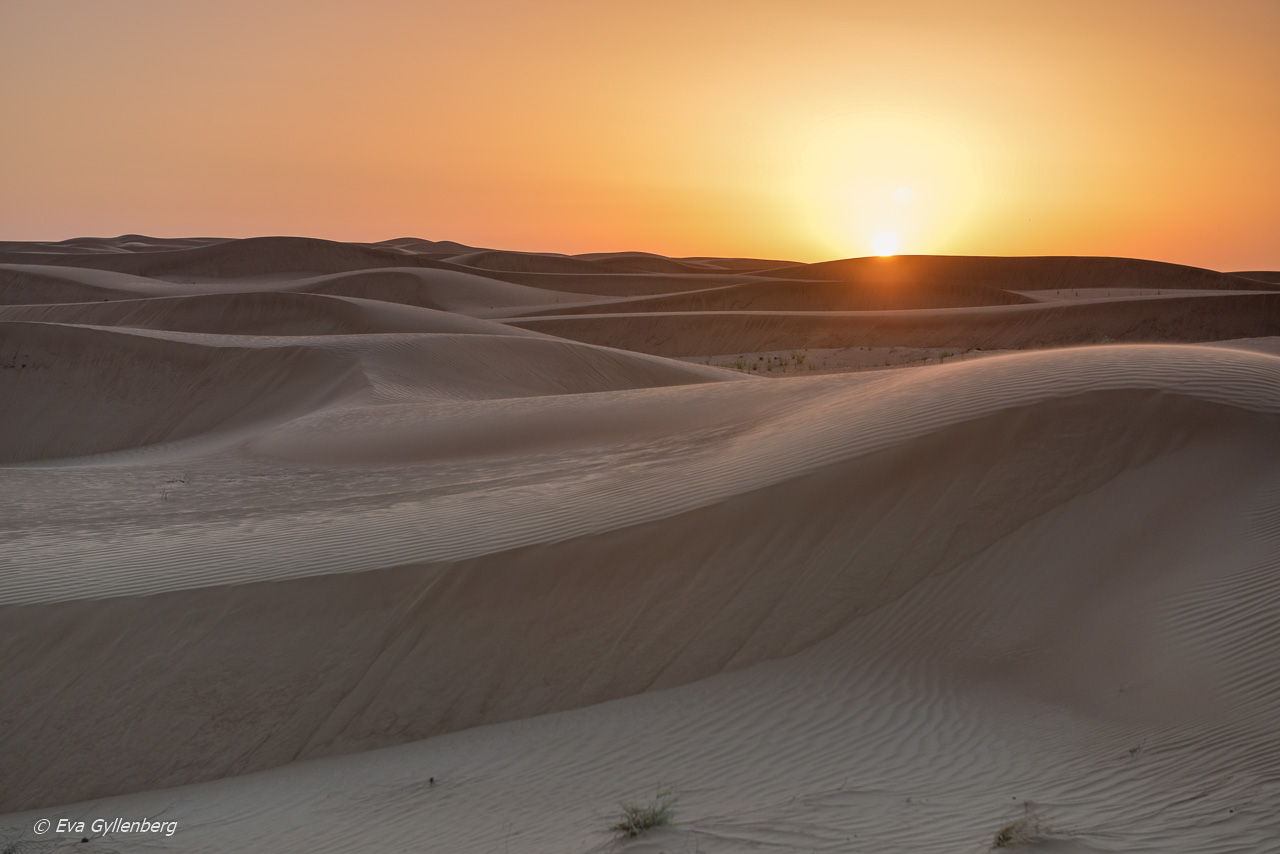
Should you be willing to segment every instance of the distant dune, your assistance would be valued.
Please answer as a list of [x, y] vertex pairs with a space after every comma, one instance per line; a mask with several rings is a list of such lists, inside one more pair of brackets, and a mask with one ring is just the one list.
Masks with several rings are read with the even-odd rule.
[[1233, 294], [1218, 296], [1065, 302], [966, 309], [859, 312], [776, 311], [636, 313], [583, 313], [578, 316], [548, 311], [541, 317], [512, 317], [512, 325], [575, 340], [669, 356], [738, 353], [785, 349], [894, 346], [969, 349], [1021, 349], [1109, 342], [1209, 341], [1280, 334], [1280, 293]]
[[1259, 289], [1251, 282], [1240, 282], [1241, 274], [1220, 273], [1203, 269], [1159, 262], [1122, 258], [1066, 257], [1014, 257], [896, 256], [889, 258], [861, 258], [776, 268], [768, 273], [789, 278], [810, 278], [851, 282], [942, 282], [1019, 290], [1043, 290], [1065, 288], [1149, 287], [1203, 289]]
[[980, 305], [1027, 304], [1035, 300], [1012, 292], [974, 286], [925, 283], [913, 283], [908, 287], [876, 283], [814, 282], [782, 281], [725, 285], [654, 298], [635, 298], [562, 310], [542, 310], [541, 314], [586, 314], [631, 312], [656, 313], [723, 311], [865, 311], [926, 308], [945, 308]]
[[60, 304], [0, 306], [0, 320], [25, 320], [52, 323], [122, 327], [238, 335], [305, 336], [311, 335], [482, 331], [491, 334], [536, 334], [448, 312], [372, 299], [284, 291], [211, 294]]
[[[197, 851], [771, 851], [982, 852], [1013, 826], [1035, 852], [1264, 852], [1280, 833], [1280, 323], [1280, 280], [1117, 258], [872, 258], [815, 264], [611, 253], [571, 256], [509, 252], [406, 237], [363, 245], [297, 238], [173, 240], [127, 236], [0, 245], [0, 757], [0, 842], [51, 851], [81, 836], [32, 834], [38, 818], [160, 816], [179, 822], [174, 836], [92, 838], [100, 850]], [[679, 794], [674, 823], [623, 845], [609, 831], [620, 801], [646, 801], [662, 788]], [[918, 351], [938, 361], [941, 347], [951, 363], [887, 370]], [[875, 355], [826, 363], [817, 350]]]
[[1269, 283], [1280, 283], [1280, 271], [1247, 271], [1230, 274], [1239, 277], [1247, 278]]
[[393, 266], [432, 266], [434, 262], [413, 252], [393, 247], [379, 248], [307, 238], [285, 237], [264, 237], [221, 242], [210, 245], [163, 247], [150, 246], [143, 252], [95, 253], [73, 254], [60, 257], [52, 253], [0, 251], [0, 263], [55, 264], [121, 272], [144, 276], [165, 276], [219, 278], [275, 275], [287, 273], [328, 273]]

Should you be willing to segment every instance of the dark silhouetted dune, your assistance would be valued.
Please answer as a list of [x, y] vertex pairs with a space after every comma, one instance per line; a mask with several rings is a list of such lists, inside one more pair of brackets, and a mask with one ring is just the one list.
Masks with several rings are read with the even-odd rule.
[[405, 237], [392, 239], [369, 245], [376, 247], [388, 247], [420, 254], [448, 257], [455, 255], [477, 251], [476, 248], [452, 241], [433, 241], [416, 238]]
[[592, 262], [599, 272], [632, 272], [677, 273], [720, 272], [722, 268], [714, 265], [688, 259], [674, 259], [664, 256], [641, 252], [583, 253], [574, 257]]
[[227, 278], [302, 273], [318, 274], [397, 266], [430, 266], [436, 262], [411, 252], [391, 248], [381, 249], [308, 238], [284, 237], [261, 237], [190, 248], [103, 255], [71, 255], [64, 258], [12, 252], [0, 253], [0, 263], [54, 263], [122, 272], [143, 276]]
[[1032, 290], [1102, 288], [1224, 289], [1228, 290], [1261, 289], [1235, 275], [1179, 265], [1126, 258], [1051, 257], [894, 256], [885, 258], [861, 258], [776, 268], [766, 274], [789, 278], [807, 278], [851, 282], [939, 282], [974, 285], [1009, 290]]

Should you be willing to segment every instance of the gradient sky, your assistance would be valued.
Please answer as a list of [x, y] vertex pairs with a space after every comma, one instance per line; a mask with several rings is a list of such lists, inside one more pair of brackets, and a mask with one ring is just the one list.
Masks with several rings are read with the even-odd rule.
[[283, 0], [0, 0], [0, 240], [54, 239], [135, 232], [160, 236], [296, 234], [348, 241], [413, 236], [500, 248], [573, 252], [637, 249], [676, 255], [736, 255], [811, 260], [871, 254], [876, 234], [893, 233], [903, 253], [1122, 255], [1226, 269], [1280, 269], [1280, 2], [1273, 0], [874, 2], [727, 0], [552, 2], [485, 0], [458, 2]]

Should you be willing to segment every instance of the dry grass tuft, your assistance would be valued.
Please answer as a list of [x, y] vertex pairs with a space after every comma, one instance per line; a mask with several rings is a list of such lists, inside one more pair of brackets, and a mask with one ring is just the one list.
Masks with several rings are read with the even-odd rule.
[[1026, 814], [1022, 817], [1006, 824], [995, 834], [991, 849], [1010, 848], [1044, 841], [1051, 830], [1032, 809], [1030, 804], [1026, 804]]
[[613, 826], [614, 831], [628, 838], [635, 837], [652, 828], [668, 824], [672, 818], [676, 797], [669, 791], [659, 791], [648, 805], [622, 804], [622, 816], [618, 823]]

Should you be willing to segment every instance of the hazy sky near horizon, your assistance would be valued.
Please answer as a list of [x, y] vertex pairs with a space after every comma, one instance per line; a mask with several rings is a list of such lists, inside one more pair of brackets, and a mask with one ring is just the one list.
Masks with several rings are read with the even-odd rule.
[[1280, 3], [1275, 0], [1073, 0], [1069, 2], [871, 2], [736, 0], [616, 2], [243, 0], [0, 0], [0, 240], [46, 240], [136, 232], [160, 236], [297, 234], [350, 241], [415, 236], [498, 248], [574, 252], [638, 249], [674, 255], [745, 255], [810, 260], [872, 254], [877, 236], [891, 235], [902, 253], [1123, 255], [1227, 269], [1280, 269]]

